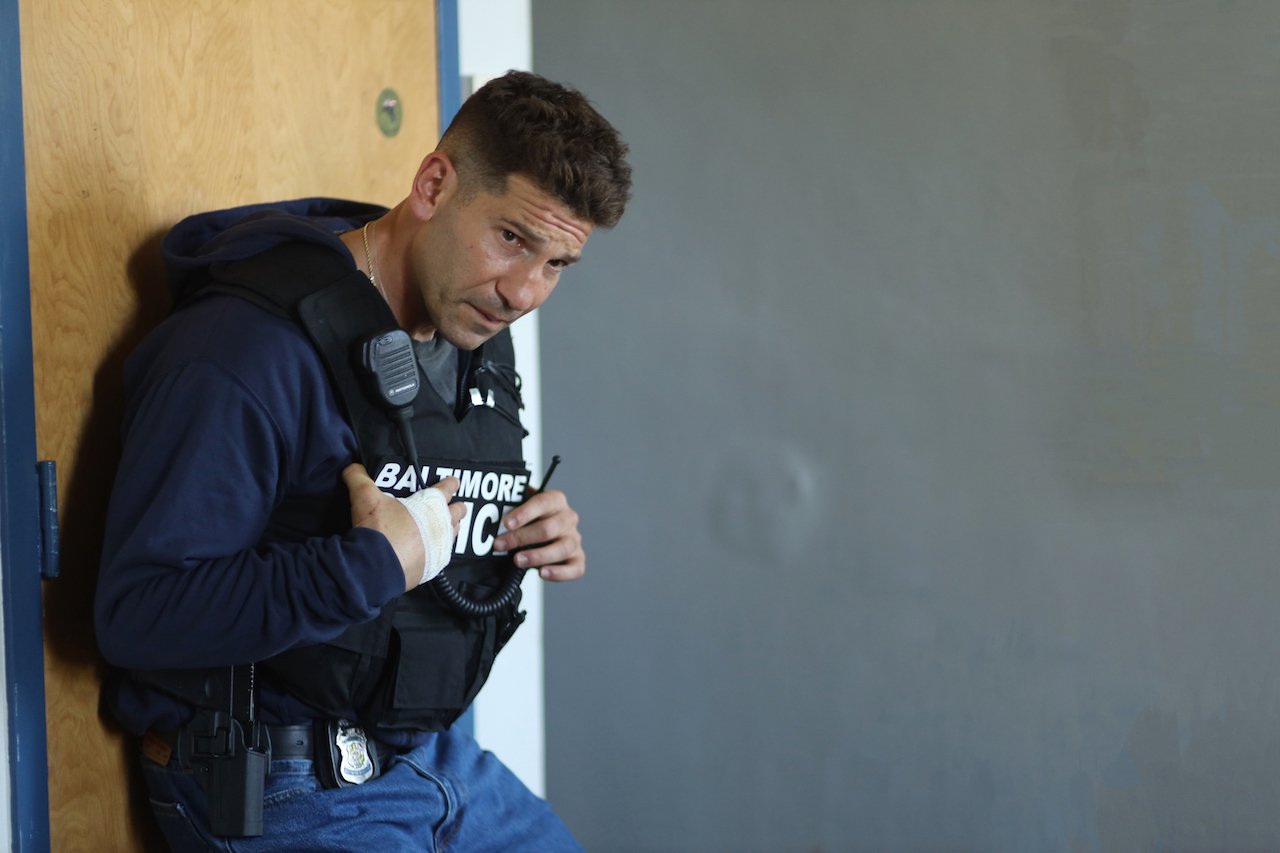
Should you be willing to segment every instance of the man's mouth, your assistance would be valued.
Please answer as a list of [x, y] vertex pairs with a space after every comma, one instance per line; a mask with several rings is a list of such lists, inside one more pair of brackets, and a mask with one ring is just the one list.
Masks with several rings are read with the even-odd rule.
[[496, 327], [501, 327], [509, 324], [509, 321], [499, 316], [492, 314], [473, 304], [470, 305], [473, 309], [486, 324]]

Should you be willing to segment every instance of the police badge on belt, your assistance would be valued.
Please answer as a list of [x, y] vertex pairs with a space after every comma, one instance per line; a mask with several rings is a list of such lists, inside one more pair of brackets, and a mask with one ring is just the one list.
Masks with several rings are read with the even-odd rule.
[[317, 774], [325, 788], [335, 788], [361, 784], [379, 775], [381, 771], [377, 750], [370, 743], [363, 729], [347, 719], [316, 721], [316, 753], [315, 760]]

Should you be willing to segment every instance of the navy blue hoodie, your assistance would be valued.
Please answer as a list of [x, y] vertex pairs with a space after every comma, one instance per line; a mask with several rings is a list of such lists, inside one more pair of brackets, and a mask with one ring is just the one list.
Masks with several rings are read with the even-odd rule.
[[[221, 666], [260, 660], [295, 646], [331, 640], [352, 624], [368, 620], [404, 591], [404, 578], [394, 551], [382, 534], [365, 528], [294, 544], [262, 541], [268, 518], [285, 497], [330, 494], [342, 488], [341, 470], [355, 458], [357, 445], [318, 355], [300, 327], [235, 296], [211, 294], [174, 313], [142, 342], [126, 363], [123, 453], [109, 507], [94, 614], [99, 645], [107, 660], [118, 667], [143, 669]], [[303, 240], [328, 245], [354, 269], [355, 262], [337, 235], [383, 213], [382, 207], [325, 199], [309, 199], [202, 214], [184, 220], [167, 235], [162, 246], [175, 298], [180, 301], [211, 263], [246, 258], [286, 241]], [[178, 727], [192, 712], [180, 702], [119, 677], [105, 687], [104, 701], [125, 728], [135, 733]], [[295, 699], [263, 689], [258, 701], [263, 719], [270, 723], [301, 722], [309, 713]]]

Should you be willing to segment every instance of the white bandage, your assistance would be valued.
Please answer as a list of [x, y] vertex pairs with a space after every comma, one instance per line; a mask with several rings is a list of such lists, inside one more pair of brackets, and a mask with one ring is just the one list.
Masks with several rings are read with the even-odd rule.
[[451, 516], [444, 494], [438, 489], [424, 488], [407, 497], [397, 499], [409, 512], [417, 527], [423, 546], [425, 557], [424, 569], [419, 585], [435, 578], [445, 567], [451, 558], [454, 539]]

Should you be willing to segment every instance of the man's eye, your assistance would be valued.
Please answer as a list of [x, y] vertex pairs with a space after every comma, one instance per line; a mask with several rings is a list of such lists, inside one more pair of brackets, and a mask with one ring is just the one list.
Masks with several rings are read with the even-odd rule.
[[505, 242], [512, 243], [516, 243], [519, 241], [519, 237], [513, 232], [504, 228], [501, 232], [501, 237]]

